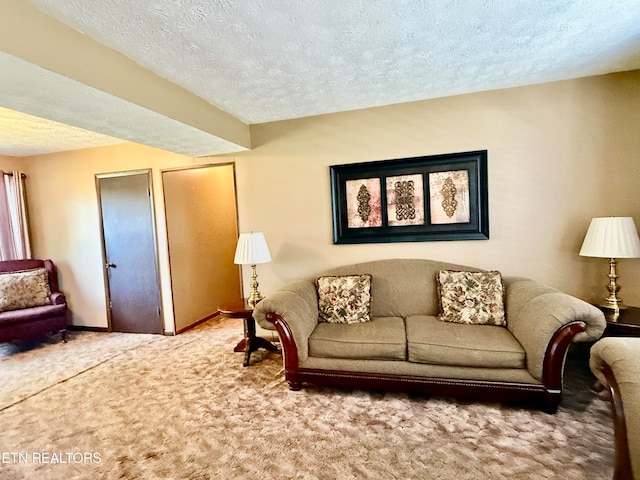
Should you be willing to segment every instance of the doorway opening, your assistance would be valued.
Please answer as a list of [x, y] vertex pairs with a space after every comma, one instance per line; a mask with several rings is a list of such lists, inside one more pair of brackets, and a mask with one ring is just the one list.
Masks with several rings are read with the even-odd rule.
[[242, 297], [241, 269], [233, 263], [238, 233], [238, 222], [235, 177], [235, 164], [226, 163], [162, 171], [162, 175], [174, 315], [176, 332], [179, 333], [213, 316], [220, 305]]

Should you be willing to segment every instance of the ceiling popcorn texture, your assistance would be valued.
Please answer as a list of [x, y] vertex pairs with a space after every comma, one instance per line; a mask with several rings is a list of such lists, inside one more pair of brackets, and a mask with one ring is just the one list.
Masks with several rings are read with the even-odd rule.
[[[197, 129], [171, 120], [162, 115], [41, 68], [0, 52], [0, 105], [16, 111], [10, 116], [5, 111], [4, 120], [0, 126], [0, 154], [19, 156], [36, 154], [32, 147], [37, 145], [37, 153], [49, 153], [131, 141], [194, 157], [207, 155], [212, 151], [219, 153], [238, 151], [238, 146]], [[20, 142], [24, 143], [24, 151], [32, 153], [15, 154], [21, 149]], [[65, 133], [65, 125], [71, 126]], [[27, 114], [20, 117], [19, 112]]]
[[77, 144], [82, 144], [85, 148], [122, 143], [122, 140], [60, 123], [0, 107], [0, 131], [13, 131], [11, 136], [0, 135], [0, 151], [5, 155], [18, 157], [29, 156], [75, 149]]
[[[573, 78], [640, 68], [640, 11], [637, 0], [617, 0], [613, 3], [600, 0], [383, 0], [305, 1], [262, 0], [249, 1], [209, 0], [28, 0], [29, 4], [96, 41], [119, 52], [146, 69], [200, 97], [247, 124], [267, 122]], [[233, 152], [233, 145], [221, 145], [208, 153]]]
[[250, 124], [417, 100], [640, 68], [640, 10], [637, 0], [569, 0], [495, 1], [477, 0], [397, 1], [298, 1], [264, 0], [245, 2], [223, 0], [101, 0], [88, 3], [84, 0], [32, 0], [33, 4], [67, 24], [128, 57]]

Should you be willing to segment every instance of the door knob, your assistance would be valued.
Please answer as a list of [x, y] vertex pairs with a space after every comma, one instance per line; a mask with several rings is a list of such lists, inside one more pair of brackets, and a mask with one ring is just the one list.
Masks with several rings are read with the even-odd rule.
[[115, 268], [117, 266], [113, 263], [106, 263], [106, 267], [107, 269], [111, 268]]

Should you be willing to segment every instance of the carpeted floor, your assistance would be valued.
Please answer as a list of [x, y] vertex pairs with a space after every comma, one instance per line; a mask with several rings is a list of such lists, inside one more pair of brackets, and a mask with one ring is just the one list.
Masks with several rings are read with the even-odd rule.
[[66, 345], [54, 339], [32, 348], [20, 348], [0, 343], [0, 476], [1, 480], [28, 479], [294, 479], [539, 479], [586, 480], [610, 479], [613, 471], [613, 434], [608, 401], [589, 390], [592, 380], [582, 355], [576, 355], [567, 363], [566, 390], [560, 410], [555, 416], [532, 410], [440, 398], [428, 398], [406, 394], [311, 388], [291, 393], [283, 379], [281, 355], [261, 351], [253, 354], [251, 367], [242, 367], [242, 354], [232, 352], [243, 331], [236, 320], [226, 320], [219, 324], [213, 321], [176, 337], [74, 332]]

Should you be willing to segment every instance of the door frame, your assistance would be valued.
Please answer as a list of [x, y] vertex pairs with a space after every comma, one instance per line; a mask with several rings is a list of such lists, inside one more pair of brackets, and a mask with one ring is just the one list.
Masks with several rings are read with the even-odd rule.
[[112, 332], [112, 323], [110, 303], [111, 295], [109, 285], [108, 271], [105, 266], [107, 262], [105, 235], [103, 223], [103, 215], [101, 198], [100, 179], [146, 174], [148, 182], [149, 193], [150, 211], [151, 215], [154, 255], [156, 266], [156, 279], [158, 286], [158, 300], [159, 304], [162, 333], [166, 335], [162, 290], [159, 259], [158, 254], [159, 250], [158, 246], [157, 225], [155, 209], [152, 168], [94, 174], [97, 197], [99, 216], [99, 222], [102, 256], [101, 268], [103, 273], [103, 280], [105, 288], [105, 305], [107, 316], [107, 331]]

